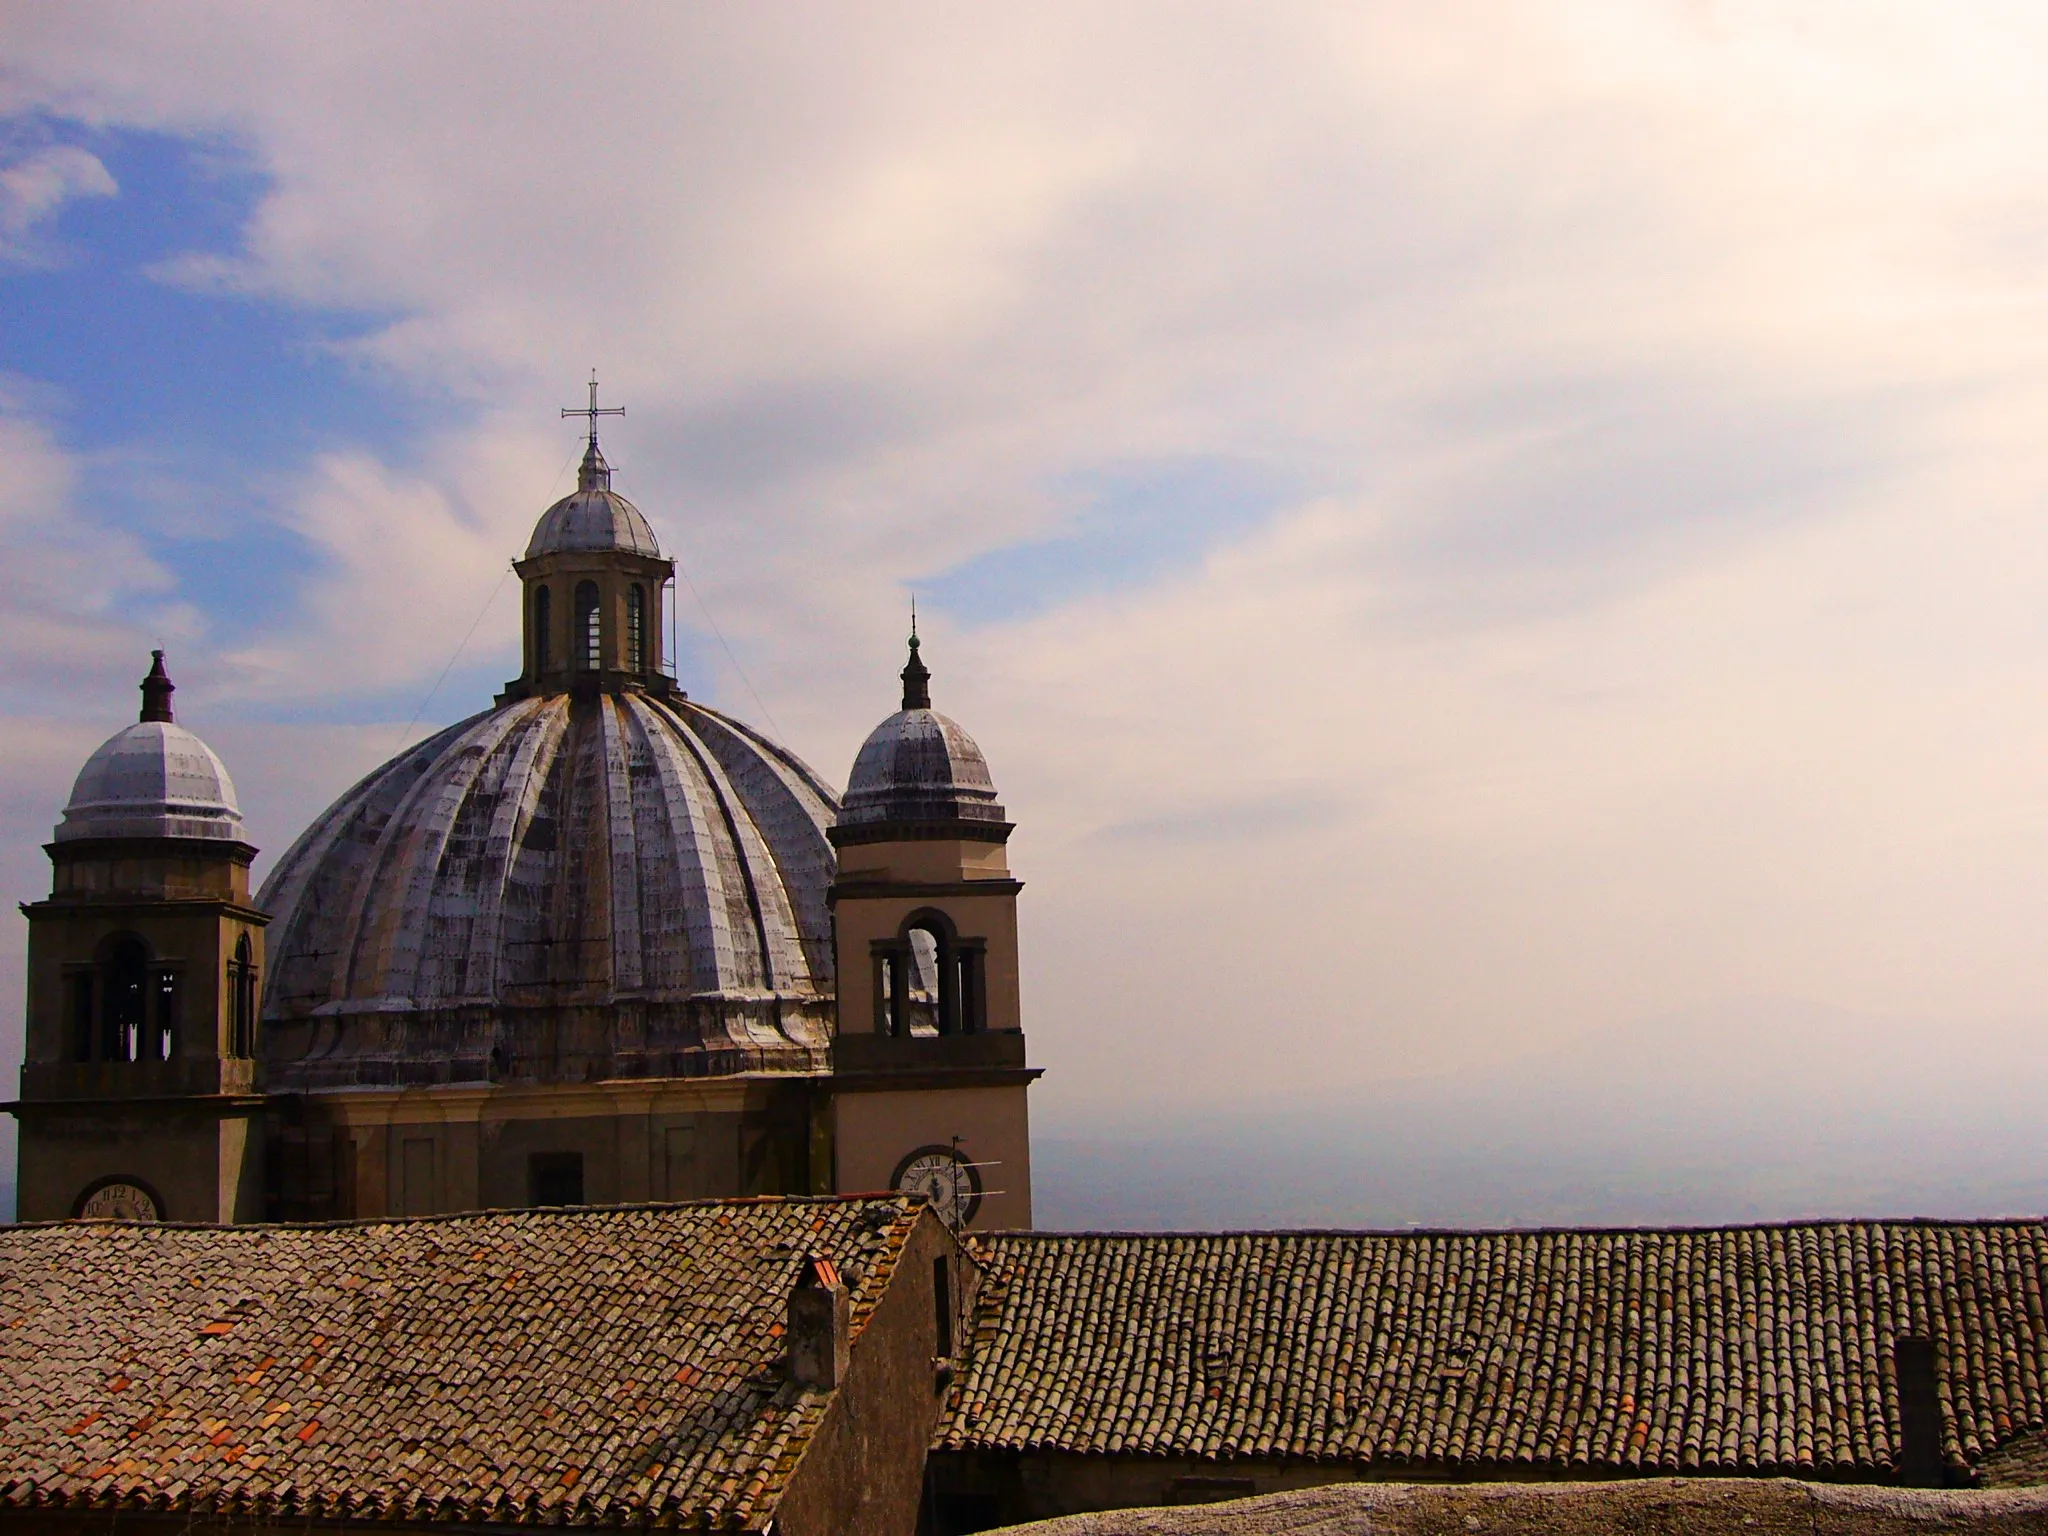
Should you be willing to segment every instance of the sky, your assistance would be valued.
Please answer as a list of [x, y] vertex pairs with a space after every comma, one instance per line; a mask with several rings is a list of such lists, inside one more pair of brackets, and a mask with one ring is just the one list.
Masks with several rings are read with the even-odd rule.
[[[573, 482], [574, 421], [593, 367], [628, 416], [606, 427], [617, 483], [687, 574], [678, 667], [691, 692], [751, 720], [842, 783], [864, 733], [891, 709], [913, 594], [938, 703], [984, 747], [1016, 827], [1035, 1109], [1047, 1146], [1095, 1149], [1202, 1136], [1214, 1167], [1311, 1112], [1515, 1080], [1519, 1063], [1581, 1062], [1564, 1076], [1567, 1112], [1527, 1133], [1555, 1151], [1595, 1109], [1568, 1087], [1603, 1061], [1647, 1062], [1695, 1107], [1745, 1103], [1746, 1084], [1826, 1084], [1844, 1056], [1874, 1067], [1838, 1125], [1880, 1161], [1914, 1136], [1904, 1108], [1936, 1067], [1960, 1090], [1941, 1134], [1968, 1140], [1972, 1085], [2048, 1082], [2048, 20], [2038, 6], [1812, 3], [1089, 5], [0, 4], [0, 875], [18, 900], [47, 890], [40, 848], [91, 748], [132, 716], [151, 645], [162, 645], [181, 713], [227, 759], [253, 836], [271, 857], [341, 789], [405, 741], [483, 707], [517, 668], [515, 583], [507, 575], [538, 514]], [[0, 941], [0, 1077], [19, 1055], [23, 922]], [[1792, 1202], [1880, 1198], [1840, 1182]]]

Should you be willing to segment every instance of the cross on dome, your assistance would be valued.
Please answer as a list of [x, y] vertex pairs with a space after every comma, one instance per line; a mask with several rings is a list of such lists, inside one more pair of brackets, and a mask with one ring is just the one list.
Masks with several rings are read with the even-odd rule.
[[625, 407], [601, 408], [598, 403], [599, 387], [596, 371], [593, 367], [588, 385], [588, 405], [582, 408], [561, 408], [561, 417], [581, 416], [587, 419], [588, 433], [586, 453], [579, 470], [579, 489], [609, 488], [609, 467], [598, 446], [597, 419], [601, 416], [625, 416]]
[[599, 386], [596, 370], [593, 368], [588, 385], [589, 396], [587, 406], [583, 408], [561, 408], [561, 416], [565, 419], [572, 416], [582, 416], [588, 419], [588, 441], [591, 448], [595, 449], [597, 442], [597, 418], [601, 416], [623, 416], [627, 413], [624, 407], [600, 408], [598, 404]]

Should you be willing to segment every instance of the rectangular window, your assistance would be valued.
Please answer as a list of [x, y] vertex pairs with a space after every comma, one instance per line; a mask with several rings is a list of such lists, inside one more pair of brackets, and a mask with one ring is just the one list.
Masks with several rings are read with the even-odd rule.
[[892, 957], [883, 954], [875, 956], [875, 1001], [877, 1033], [892, 1037], [898, 1033], [895, 1005], [895, 965]]
[[573, 638], [581, 654], [581, 666], [586, 670], [598, 670], [601, 666], [601, 612], [599, 591], [595, 582], [586, 581], [576, 584], [574, 598], [578, 634]]
[[534, 1207], [577, 1206], [584, 1204], [584, 1172], [583, 1155], [579, 1152], [532, 1153], [529, 1158], [529, 1204]]
[[157, 978], [156, 1020], [152, 1057], [159, 1061], [171, 1061], [176, 1054], [180, 1003], [177, 973], [169, 970], [159, 970]]
[[985, 948], [979, 941], [962, 945], [958, 953], [960, 1006], [963, 1033], [979, 1033], [986, 1030]]

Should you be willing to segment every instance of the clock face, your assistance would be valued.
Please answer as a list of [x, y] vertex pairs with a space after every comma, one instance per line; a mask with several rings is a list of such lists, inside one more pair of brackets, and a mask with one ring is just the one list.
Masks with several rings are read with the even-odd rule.
[[982, 1199], [979, 1172], [952, 1148], [933, 1146], [914, 1151], [898, 1167], [892, 1186], [899, 1191], [924, 1195], [937, 1213], [949, 1226], [960, 1227], [972, 1220]]
[[156, 1221], [162, 1218], [155, 1197], [138, 1184], [122, 1180], [113, 1180], [100, 1185], [89, 1193], [80, 1203], [77, 1213], [79, 1218], [133, 1221]]

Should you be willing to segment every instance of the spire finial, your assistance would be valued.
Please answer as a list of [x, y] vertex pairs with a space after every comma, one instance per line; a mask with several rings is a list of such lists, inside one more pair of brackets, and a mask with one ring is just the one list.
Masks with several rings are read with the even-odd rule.
[[140, 686], [144, 698], [139, 718], [141, 722], [174, 723], [171, 696], [175, 689], [165, 670], [163, 649], [154, 649], [152, 653], [152, 667]]
[[588, 435], [586, 452], [579, 470], [579, 490], [609, 489], [610, 470], [598, 445], [597, 418], [601, 416], [623, 416], [627, 413], [623, 407], [600, 408], [598, 404], [599, 385], [596, 371], [593, 367], [588, 385], [588, 405], [584, 408], [561, 408], [561, 417], [580, 416], [587, 418]]
[[919, 654], [920, 644], [916, 626], [915, 600], [912, 596], [911, 631], [908, 642], [909, 655], [907, 664], [900, 675], [904, 686], [902, 709], [930, 709], [929, 672], [922, 662]]

